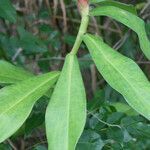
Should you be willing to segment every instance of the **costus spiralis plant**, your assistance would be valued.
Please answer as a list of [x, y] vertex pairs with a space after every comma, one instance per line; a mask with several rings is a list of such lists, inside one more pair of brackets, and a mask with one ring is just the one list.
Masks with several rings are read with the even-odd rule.
[[[46, 135], [48, 144], [48, 150], [75, 150], [79, 139], [84, 129], [86, 123], [87, 109], [87, 105], [86, 94], [83, 82], [79, 64], [77, 55], [81, 45], [83, 42], [85, 44], [96, 67], [107, 83], [115, 90], [121, 94], [129, 105], [138, 113], [150, 121], [150, 83], [146, 76], [137, 64], [130, 58], [121, 54], [121, 53], [115, 50], [106, 43], [103, 38], [95, 34], [88, 33], [87, 28], [88, 30], [89, 21], [91, 17], [99, 17], [106, 16], [124, 25], [137, 34], [139, 41], [140, 48], [147, 59], [150, 59], [150, 43], [146, 33], [144, 21], [138, 17], [136, 13], [127, 9], [120, 2], [119, 5], [114, 5], [106, 0], [104, 5], [99, 5], [104, 1], [98, 0], [78, 0], [77, 5], [81, 19], [80, 27], [74, 44], [71, 51], [66, 55], [63, 67], [61, 71], [55, 71], [36, 76], [3, 60], [0, 61], [0, 83], [6, 86], [0, 90], [0, 143], [3, 142], [14, 134], [22, 126], [29, 116], [35, 104], [43, 95], [50, 99], [49, 103], [46, 109], [45, 118]], [[53, 95], [49, 96], [50, 89]]]

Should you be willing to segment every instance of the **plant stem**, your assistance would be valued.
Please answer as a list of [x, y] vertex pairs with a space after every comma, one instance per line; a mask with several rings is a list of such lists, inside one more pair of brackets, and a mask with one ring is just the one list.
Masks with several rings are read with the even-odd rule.
[[87, 9], [87, 11], [83, 11], [82, 14], [82, 18], [79, 30], [75, 43], [72, 49], [71, 54], [76, 54], [77, 53], [80, 46], [82, 42], [82, 36], [86, 33], [89, 21], [89, 14], [88, 16], [89, 12]]

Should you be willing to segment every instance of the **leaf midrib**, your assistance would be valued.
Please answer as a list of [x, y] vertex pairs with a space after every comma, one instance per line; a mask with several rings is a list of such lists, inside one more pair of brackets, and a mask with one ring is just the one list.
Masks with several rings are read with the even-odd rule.
[[25, 99], [33, 93], [39, 88], [48, 82], [56, 77], [58, 75], [54, 75], [54, 76], [50, 78], [41, 84], [36, 88], [32, 90], [26, 95], [22, 98], [20, 99], [22, 100], [20, 100], [9, 108], [10, 109], [6, 109], [2, 114], [1, 112], [0, 117], [4, 114], [11, 110], [12, 109], [16, 106], [18, 105]]
[[[139, 95], [140, 98], [142, 96], [138, 94], [136, 90], [135, 89], [134, 91], [135, 87], [131, 85], [129, 81], [125, 78], [121, 72], [108, 60], [110, 59], [107, 59], [107, 58], [102, 51], [99, 50], [99, 48], [94, 40], [92, 38], [91, 42], [92, 40], [94, 44], [103, 56], [110, 65], [118, 72], [119, 72], [122, 77], [126, 80], [128, 84], [133, 90], [136, 95]], [[121, 91], [122, 95], [125, 95], [122, 93]]]
[[68, 130], [67, 135], [67, 142], [68, 142], [67, 146], [67, 150], [70, 150], [68, 149], [69, 147], [69, 134], [70, 126], [69, 128], [70, 116], [70, 106], [71, 92], [71, 80], [73, 65], [73, 61], [72, 57], [69, 57], [69, 67], [67, 68], [71, 71], [67, 71], [69, 72], [68, 77], [68, 110], [67, 121], [68, 119], [67, 128], [68, 129], [67, 132]]

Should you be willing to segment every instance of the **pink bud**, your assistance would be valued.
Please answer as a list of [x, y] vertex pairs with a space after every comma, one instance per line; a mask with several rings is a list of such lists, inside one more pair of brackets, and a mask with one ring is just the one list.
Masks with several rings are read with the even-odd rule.
[[78, 7], [81, 12], [83, 11], [81, 10], [83, 10], [89, 6], [88, 1], [89, 0], [78, 0]]
[[82, 6], [85, 7], [88, 5], [88, 0], [78, 0], [78, 6], [79, 4], [82, 8]]

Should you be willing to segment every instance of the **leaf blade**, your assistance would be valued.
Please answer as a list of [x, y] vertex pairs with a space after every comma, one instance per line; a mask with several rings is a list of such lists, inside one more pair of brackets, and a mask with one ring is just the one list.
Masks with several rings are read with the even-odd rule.
[[47, 52], [47, 48], [43, 41], [39, 37], [35, 36], [29, 32], [25, 30], [22, 26], [19, 26], [17, 29], [18, 35], [19, 33], [20, 43], [21, 47], [23, 48], [26, 54], [40, 53], [44, 53]]
[[125, 10], [130, 12], [131, 13], [135, 15], [137, 15], [137, 13], [136, 9], [133, 5], [129, 4], [122, 3], [118, 1], [110, 0], [90, 0], [90, 2], [95, 4], [96, 3], [100, 4], [100, 6], [113, 6], [118, 7]]
[[30, 78], [24, 81], [18, 83], [14, 85], [8, 86], [0, 90], [0, 118], [1, 122], [0, 127], [0, 143], [2, 142], [10, 136], [15, 132], [17, 131], [17, 130], [23, 123], [26, 119], [30, 113], [34, 104], [49, 88], [51, 86], [55, 83], [57, 78], [59, 74], [58, 72], [54, 72], [46, 74], [36, 77]]
[[23, 80], [27, 79], [34, 76], [33, 74], [21, 68], [15, 66], [6, 61], [2, 60], [0, 60], [0, 83], [5, 84], [9, 84], [16, 83]]
[[16, 14], [17, 16], [16, 12], [15, 8], [14, 8], [9, 0], [0, 0], [0, 17], [1, 17], [8, 20], [13, 23], [17, 22], [16, 21]]
[[141, 70], [135, 62], [128, 58], [122, 55], [115, 51], [106, 44], [103, 41], [96, 37], [91, 35], [85, 35], [84, 37], [84, 41], [86, 44], [95, 63], [99, 71], [103, 76], [108, 83], [116, 90], [123, 95], [126, 100], [129, 104], [131, 106], [138, 112], [150, 120], [150, 105], [149, 101], [150, 97], [150, 86], [149, 82], [142, 71]]
[[[80, 72], [79, 67], [76, 56], [69, 54], [66, 58], [64, 66], [62, 72], [58, 81], [52, 97], [50, 102], [47, 108], [46, 115], [46, 128], [48, 141], [49, 145], [49, 149], [58, 150], [71, 150], [75, 149], [75, 147], [84, 127], [86, 115], [86, 98], [83, 83]], [[60, 119], [62, 120], [61, 125], [60, 123]], [[56, 119], [51, 119], [54, 118]], [[74, 130], [73, 132], [71, 131]]]
[[95, 16], [106, 16], [111, 17], [116, 20], [120, 22], [130, 28], [137, 33], [137, 34], [139, 38], [140, 46], [143, 52], [148, 59], [150, 59], [150, 41], [148, 39], [145, 29], [145, 24], [143, 20], [129, 12], [124, 10], [117, 7], [111, 6], [100, 6], [102, 7], [98, 7], [94, 9], [90, 12], [90, 15]]

